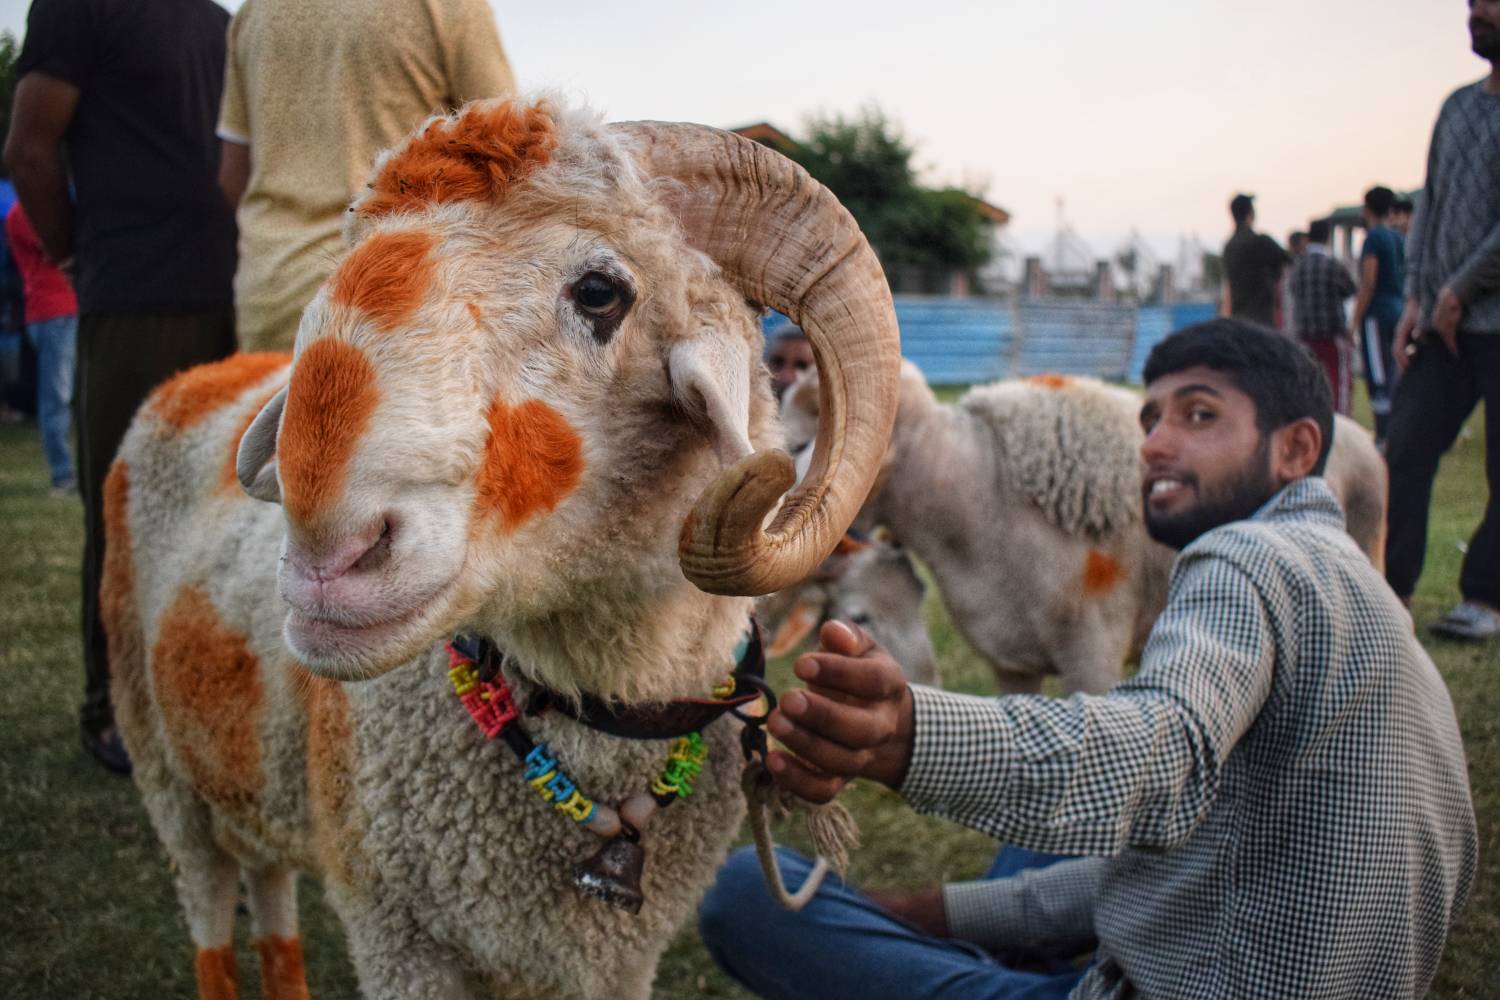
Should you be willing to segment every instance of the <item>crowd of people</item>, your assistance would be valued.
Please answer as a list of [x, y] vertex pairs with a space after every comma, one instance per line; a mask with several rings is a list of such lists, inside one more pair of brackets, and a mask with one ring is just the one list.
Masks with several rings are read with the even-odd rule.
[[[1221, 319], [1170, 336], [1145, 366], [1143, 514], [1153, 538], [1179, 551], [1164, 610], [1133, 678], [1103, 696], [974, 698], [907, 683], [893, 660], [856, 627], [831, 622], [767, 725], [780, 744], [766, 765], [786, 791], [822, 803], [861, 776], [894, 788], [916, 809], [979, 829], [1007, 844], [984, 880], [906, 892], [865, 893], [833, 880], [796, 914], [772, 906], [749, 854], [732, 855], [700, 914], [704, 943], [731, 974], [762, 996], [1420, 995], [1431, 981], [1451, 923], [1473, 887], [1478, 842], [1461, 737], [1445, 685], [1414, 634], [1407, 610], [1422, 564], [1436, 466], [1480, 400], [1486, 402], [1488, 509], [1465, 554], [1458, 605], [1431, 627], [1446, 636], [1486, 641], [1500, 629], [1500, 72], [1500, 0], [1469, 0], [1472, 47], [1492, 73], [1447, 99], [1432, 138], [1425, 185], [1415, 207], [1382, 185], [1364, 195], [1365, 241], [1354, 270], [1329, 253], [1330, 223], [1319, 219], [1283, 247], [1256, 229], [1253, 197], [1233, 198]], [[24, 282], [26, 332], [39, 358], [39, 419], [54, 492], [80, 491], [85, 506], [83, 746], [109, 769], [129, 772], [108, 703], [108, 656], [99, 619], [103, 479], [135, 408], [163, 378], [239, 349], [289, 348], [302, 310], [335, 261], [342, 214], [374, 156], [430, 113], [516, 87], [485, 0], [247, 0], [233, 19], [211, 0], [34, 0], [4, 155], [19, 197], [4, 226]], [[1391, 473], [1385, 579], [1342, 533], [1342, 511], [1321, 478], [1336, 411], [1348, 413], [1357, 351]], [[772, 333], [768, 363], [778, 394], [812, 361], [808, 339], [792, 326]], [[77, 456], [70, 453], [70, 401], [76, 418]]]

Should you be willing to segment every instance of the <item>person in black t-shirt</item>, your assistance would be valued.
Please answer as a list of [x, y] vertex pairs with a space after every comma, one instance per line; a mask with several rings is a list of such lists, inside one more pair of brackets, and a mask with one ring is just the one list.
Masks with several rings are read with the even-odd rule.
[[179, 370], [228, 355], [235, 348], [231, 284], [236, 260], [233, 214], [216, 185], [218, 146], [214, 131], [223, 83], [228, 13], [210, 0], [34, 0], [18, 64], [13, 119], [3, 154], [21, 201], [49, 255], [74, 276], [79, 308], [77, 340], [78, 478], [86, 509], [83, 596], [86, 700], [80, 713], [84, 747], [112, 771], [127, 772], [130, 765], [115, 731], [109, 699], [107, 650], [99, 616], [98, 586], [104, 545], [101, 495], [104, 478], [135, 410], [155, 385]]
[[1220, 314], [1256, 322], [1268, 327], [1275, 327], [1275, 311], [1276, 289], [1283, 270], [1292, 259], [1272, 238], [1252, 230], [1255, 219], [1253, 196], [1239, 193], [1230, 203], [1230, 211], [1237, 229], [1222, 251], [1225, 282]]

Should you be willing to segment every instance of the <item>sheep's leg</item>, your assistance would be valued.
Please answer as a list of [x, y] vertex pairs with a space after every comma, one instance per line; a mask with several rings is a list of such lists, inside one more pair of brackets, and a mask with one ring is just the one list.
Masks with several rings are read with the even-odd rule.
[[143, 802], [161, 842], [175, 868], [175, 889], [196, 949], [195, 970], [199, 1000], [238, 1000], [237, 975], [232, 937], [235, 912], [239, 897], [239, 865], [212, 840], [210, 810], [190, 788], [169, 779], [158, 785], [159, 771], [142, 769], [136, 776], [141, 788]]
[[248, 901], [260, 962], [263, 997], [267, 1000], [309, 1000], [299, 933], [296, 903], [296, 876], [292, 870], [281, 866], [245, 872]]
[[1098, 608], [1091, 613], [1085, 614], [1066, 632], [1067, 638], [1056, 652], [1058, 671], [1069, 692], [1100, 694], [1107, 692], [1120, 682], [1123, 662], [1129, 644], [1130, 622], [1114, 623]]
[[1042, 690], [1043, 676], [1039, 674], [1008, 671], [997, 667], [995, 673], [998, 687], [1002, 694], [1033, 694], [1038, 693]]

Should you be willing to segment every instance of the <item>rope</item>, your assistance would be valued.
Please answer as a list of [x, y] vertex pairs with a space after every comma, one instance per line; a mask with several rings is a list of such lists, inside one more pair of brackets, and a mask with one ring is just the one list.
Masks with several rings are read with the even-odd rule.
[[[849, 851], [858, 844], [857, 828], [847, 809], [835, 801], [819, 806], [797, 800], [780, 790], [759, 760], [747, 761], [742, 778], [756, 851], [768, 889], [779, 905], [793, 912], [801, 909], [813, 898], [827, 873], [832, 869], [842, 877], [847, 867]], [[816, 854], [814, 866], [804, 883], [795, 894], [788, 892], [776, 859], [770, 827], [773, 814], [784, 815], [795, 807], [805, 811]]]

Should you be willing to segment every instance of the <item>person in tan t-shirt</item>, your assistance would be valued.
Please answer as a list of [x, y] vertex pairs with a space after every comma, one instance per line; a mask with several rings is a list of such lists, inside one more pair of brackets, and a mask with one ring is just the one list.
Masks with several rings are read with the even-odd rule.
[[346, 207], [367, 179], [377, 153], [399, 141], [428, 116], [471, 100], [514, 94], [515, 83], [487, 0], [246, 0], [230, 26], [224, 91], [217, 131], [222, 147], [219, 183], [238, 213], [239, 261], [234, 282], [237, 333], [242, 350], [285, 350], [293, 342], [302, 311], [342, 254], [341, 229]]

